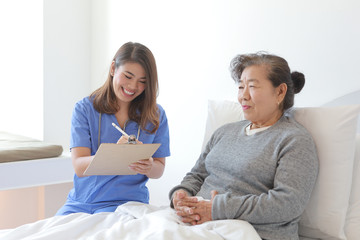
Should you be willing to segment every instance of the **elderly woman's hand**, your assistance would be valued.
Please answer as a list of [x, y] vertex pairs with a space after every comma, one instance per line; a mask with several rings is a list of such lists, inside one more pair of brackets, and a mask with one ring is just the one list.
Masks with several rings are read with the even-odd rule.
[[181, 216], [184, 223], [190, 223], [195, 226], [196, 222], [196, 221], [200, 219], [200, 217], [196, 215], [193, 215], [193, 211], [192, 208], [187, 206], [188, 203], [193, 203], [198, 202], [198, 201], [197, 197], [188, 196], [190, 195], [184, 190], [181, 189], [176, 191], [175, 192], [172, 200], [174, 208], [176, 211], [177, 215]]
[[175, 211], [177, 208], [177, 203], [182, 200], [186, 197], [189, 197], [188, 192], [184, 191], [186, 190], [181, 189], [176, 191], [175, 191], [173, 195], [172, 201]]
[[197, 197], [185, 197], [178, 200], [175, 208], [177, 215], [182, 217], [182, 221], [185, 223], [189, 223], [193, 225], [200, 224], [212, 220], [212, 205], [214, 197], [218, 194], [217, 191], [212, 190], [211, 195], [211, 200], [201, 200], [199, 201]]

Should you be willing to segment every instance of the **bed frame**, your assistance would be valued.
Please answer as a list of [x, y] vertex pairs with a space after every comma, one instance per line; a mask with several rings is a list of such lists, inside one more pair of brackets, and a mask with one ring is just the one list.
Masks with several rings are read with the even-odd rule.
[[0, 190], [7, 190], [31, 187], [41, 186], [53, 184], [73, 182], [74, 172], [70, 156], [61, 156], [53, 158], [48, 158], [32, 160], [1, 163], [0, 166]]

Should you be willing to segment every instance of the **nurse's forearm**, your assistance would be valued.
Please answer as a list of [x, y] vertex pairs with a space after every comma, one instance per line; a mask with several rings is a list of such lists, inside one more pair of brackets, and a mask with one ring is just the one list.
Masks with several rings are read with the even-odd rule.
[[87, 168], [94, 157], [95, 156], [87, 156], [85, 157], [80, 157], [74, 160], [73, 161], [73, 165], [75, 172], [75, 174], [79, 177], [85, 177], [84, 172]]
[[74, 165], [75, 172], [78, 177], [86, 177], [86, 175], [84, 175], [85, 170], [87, 169], [90, 163], [94, 157], [95, 156], [90, 156], [88, 157], [81, 157], [77, 159], [76, 168]]
[[91, 156], [91, 153], [89, 148], [83, 147], [76, 147], [71, 149], [71, 154], [72, 162], [75, 173], [78, 177], [85, 177], [84, 172], [87, 168], [94, 157], [95, 156]]
[[71, 151], [72, 163], [74, 168], [75, 174], [79, 177], [85, 177], [84, 172], [87, 168], [92, 160], [94, 156], [91, 156], [91, 153], [90, 148], [84, 147], [74, 147], [76, 148], [72, 148]]

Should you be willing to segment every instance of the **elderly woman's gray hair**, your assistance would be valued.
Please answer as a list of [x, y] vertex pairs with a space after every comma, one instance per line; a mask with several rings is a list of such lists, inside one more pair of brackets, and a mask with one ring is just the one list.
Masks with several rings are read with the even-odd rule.
[[284, 111], [290, 108], [294, 105], [294, 94], [299, 93], [302, 89], [305, 83], [305, 78], [304, 74], [295, 71], [291, 72], [286, 60], [278, 56], [262, 52], [251, 54], [244, 54], [238, 55], [232, 59], [230, 66], [231, 75], [235, 82], [239, 82], [243, 71], [247, 67], [255, 65], [260, 66], [266, 66], [268, 70], [268, 78], [272, 83], [273, 87], [277, 87], [284, 82], [287, 86], [287, 92], [285, 96], [284, 100], [281, 105], [282, 111]]

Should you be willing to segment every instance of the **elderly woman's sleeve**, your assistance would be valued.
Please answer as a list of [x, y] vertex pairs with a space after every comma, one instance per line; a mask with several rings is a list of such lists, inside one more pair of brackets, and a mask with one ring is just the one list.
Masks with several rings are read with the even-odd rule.
[[208, 175], [208, 173], [205, 166], [205, 161], [206, 157], [210, 150], [212, 145], [212, 139], [215, 137], [213, 136], [207, 144], [205, 149], [201, 154], [193, 168], [186, 175], [183, 179], [180, 185], [178, 185], [171, 189], [169, 193], [169, 198], [172, 199], [172, 196], [175, 191], [179, 189], [183, 189], [187, 191], [190, 195], [195, 196], [199, 191], [204, 181], [204, 180]]
[[245, 195], [243, 196], [235, 195], [230, 192], [224, 194], [220, 194], [215, 197], [212, 208], [212, 216], [214, 220], [223, 219], [242, 219], [254, 224], [278, 223], [291, 221], [301, 215], [305, 208], [315, 184], [318, 172], [318, 160], [315, 145], [310, 136], [304, 135], [293, 139], [287, 142], [279, 154], [279, 161], [274, 180], [274, 187], [267, 192], [257, 195]]

